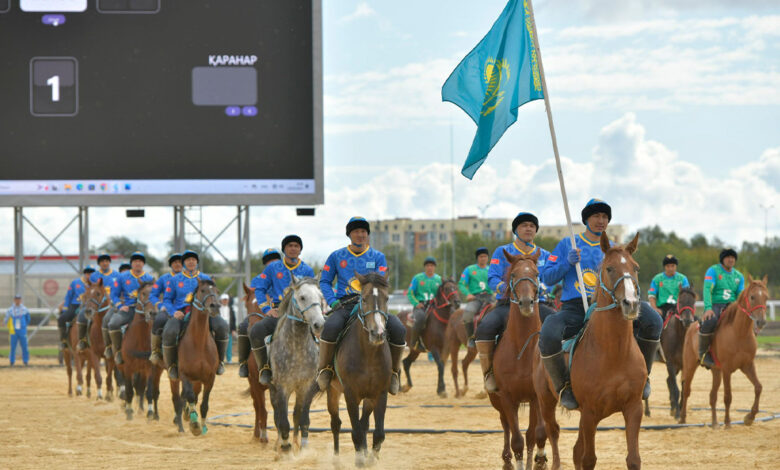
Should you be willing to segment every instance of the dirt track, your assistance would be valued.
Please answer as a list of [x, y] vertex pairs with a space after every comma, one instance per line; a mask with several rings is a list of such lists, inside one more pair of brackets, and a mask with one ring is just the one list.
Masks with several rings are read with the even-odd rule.
[[[342, 434], [340, 459], [333, 458], [331, 433], [313, 433], [308, 451], [289, 460], [277, 461], [272, 444], [262, 445], [253, 441], [250, 429], [209, 424], [208, 435], [196, 438], [189, 434], [178, 434], [171, 421], [173, 416], [169, 388], [163, 375], [159, 422], [147, 423], [143, 416], [127, 422], [116, 401], [109, 403], [94, 398], [67, 397], [65, 369], [52, 367], [0, 368], [0, 398], [5, 407], [0, 422], [0, 469], [45, 468], [115, 469], [124, 468], [351, 468], [355, 458], [349, 434]], [[713, 467], [771, 469], [780, 468], [777, 436], [780, 432], [780, 419], [745, 427], [737, 424], [731, 430], [702, 428], [657, 431], [645, 430], [640, 433], [640, 449], [644, 469], [705, 468]], [[452, 433], [429, 435], [388, 433], [377, 468], [500, 468], [501, 434], [473, 435]], [[486, 407], [465, 407], [461, 405], [486, 405], [488, 401], [476, 399], [474, 383], [466, 399], [438, 398], [435, 393], [435, 367], [423, 359], [413, 366], [416, 387], [406, 395], [390, 398], [390, 405], [403, 405], [407, 407], [388, 410], [386, 428], [500, 429], [497, 411]], [[242, 395], [247, 388], [246, 379], [239, 379], [234, 365], [218, 381], [212, 394], [210, 416], [252, 411], [251, 398]], [[780, 356], [759, 357], [756, 368], [763, 385], [761, 410], [780, 413]], [[625, 468], [625, 439], [622, 431], [606, 431], [597, 433], [598, 468]], [[658, 363], [653, 375], [652, 418], [645, 418], [642, 424], [670, 424], [674, 422], [666, 410], [659, 407], [668, 405], [664, 365]], [[733, 379], [734, 395], [733, 408], [746, 409], [752, 404], [753, 388], [740, 372]], [[691, 407], [707, 407], [710, 377], [702, 368], [695, 376]], [[571, 452], [577, 433], [564, 430], [560, 438], [563, 468], [572, 469]], [[312, 427], [329, 427], [328, 413], [312, 413]], [[709, 411], [691, 411], [688, 422], [701, 423], [709, 421]], [[252, 415], [220, 418], [219, 422], [252, 424]], [[559, 416], [561, 426], [576, 426], [579, 415]], [[622, 418], [617, 414], [600, 424], [622, 425]], [[473, 382], [479, 380], [477, 362], [469, 370]], [[424, 408], [419, 405], [453, 404], [455, 408]], [[323, 397], [312, 406], [314, 410], [324, 409], [325, 401]], [[527, 424], [527, 412], [521, 410], [521, 425]], [[741, 420], [744, 413], [734, 411], [732, 420]], [[342, 411], [343, 426], [348, 427], [348, 416]], [[447, 369], [447, 388], [453, 390]], [[38, 360], [36, 366], [55, 362]], [[272, 443], [276, 432], [269, 432]], [[722, 388], [718, 407], [722, 407]]]

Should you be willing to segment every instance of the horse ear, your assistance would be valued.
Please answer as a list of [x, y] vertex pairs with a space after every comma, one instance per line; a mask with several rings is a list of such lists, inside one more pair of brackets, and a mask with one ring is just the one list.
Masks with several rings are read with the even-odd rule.
[[320, 271], [315, 277], [316, 282], [319, 283], [321, 279], [322, 271]]
[[753, 282], [753, 279], [750, 273], [747, 273], [747, 283], [749, 284]]
[[298, 279], [291, 271], [291, 284], [293, 285], [297, 284], [298, 280]]
[[97, 280], [96, 284], [101, 287], [103, 286], [103, 278], [101, 277]]
[[388, 280], [389, 278], [389, 270], [385, 270], [383, 276], [385, 280]]
[[354, 271], [355, 277], [361, 285], [361, 286], [366, 283], [366, 278], [362, 275], [356, 271]]
[[510, 264], [514, 264], [518, 258], [520, 256], [515, 256], [508, 252], [506, 249], [502, 248], [503, 253], [505, 257]]
[[629, 253], [629, 254], [633, 254], [636, 250], [638, 245], [639, 236], [639, 232], [637, 232], [635, 236], [629, 244], [627, 244], [625, 248]]
[[765, 274], [762, 279], [762, 281], [764, 284], [764, 285], [768, 286], [768, 274]]
[[245, 293], [245, 294], [249, 295], [251, 292], [250, 287], [244, 282], [242, 282], [243, 289]]
[[541, 254], [541, 250], [536, 250], [529, 258], [534, 261], [538, 261], [539, 258]]
[[600, 240], [600, 246], [603, 252], [606, 253], [610, 248], [610, 242], [605, 230], [601, 233]]

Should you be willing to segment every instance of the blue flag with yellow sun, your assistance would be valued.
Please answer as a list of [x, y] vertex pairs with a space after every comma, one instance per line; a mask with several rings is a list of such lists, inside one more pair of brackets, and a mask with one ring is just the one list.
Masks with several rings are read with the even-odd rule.
[[517, 119], [517, 109], [527, 102], [544, 98], [539, 70], [538, 57], [534, 44], [531, 12], [526, 0], [510, 0], [488, 33], [454, 70], [442, 87], [442, 100], [451, 102], [462, 108], [478, 125], [478, 129], [462, 171], [463, 175], [470, 179], [484, 162], [489, 152], [505, 132]]

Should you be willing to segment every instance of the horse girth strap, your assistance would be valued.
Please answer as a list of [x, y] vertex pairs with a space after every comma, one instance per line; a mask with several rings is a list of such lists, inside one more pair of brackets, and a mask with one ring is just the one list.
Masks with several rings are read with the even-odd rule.
[[540, 334], [540, 331], [537, 331], [528, 336], [520, 352], [515, 359], [520, 360], [523, 355], [524, 352], [530, 343], [531, 339], [535, 336]]

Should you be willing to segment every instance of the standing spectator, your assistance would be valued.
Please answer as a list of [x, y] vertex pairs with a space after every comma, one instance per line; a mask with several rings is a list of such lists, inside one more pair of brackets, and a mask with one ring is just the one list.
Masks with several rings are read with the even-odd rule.
[[14, 298], [14, 303], [6, 312], [3, 324], [4, 323], [8, 325], [10, 336], [10, 353], [9, 357], [11, 367], [15, 362], [15, 358], [17, 342], [21, 346], [23, 362], [26, 367], [29, 361], [29, 354], [27, 340], [27, 326], [31, 321], [31, 317], [29, 311], [22, 303], [21, 295], [17, 294]]
[[224, 293], [220, 297], [220, 316], [229, 324], [230, 332], [227, 350], [226, 353], [226, 359], [227, 363], [232, 363], [232, 341], [234, 336], [236, 336], [236, 319], [233, 307], [228, 294]]

